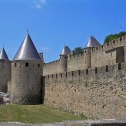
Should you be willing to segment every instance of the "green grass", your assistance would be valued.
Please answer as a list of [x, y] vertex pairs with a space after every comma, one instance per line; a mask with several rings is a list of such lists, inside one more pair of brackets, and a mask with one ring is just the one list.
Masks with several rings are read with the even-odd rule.
[[0, 106], [0, 122], [14, 122], [31, 123], [48, 123], [57, 122], [61, 122], [65, 120], [80, 120], [85, 119], [81, 116], [75, 116], [66, 112], [59, 111], [55, 109], [47, 107], [48, 106], [42, 105], [16, 105], [11, 104], [4, 106]]

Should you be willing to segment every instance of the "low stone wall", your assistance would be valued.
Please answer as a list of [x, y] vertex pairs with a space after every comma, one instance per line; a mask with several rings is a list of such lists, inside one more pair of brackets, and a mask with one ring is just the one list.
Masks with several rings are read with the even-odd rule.
[[40, 124], [27, 124], [15, 122], [6, 122], [0, 123], [0, 126], [126, 126], [126, 120], [94, 120], [96, 121], [92, 120], [84, 120], [82, 121], [66, 121], [58, 123], [54, 123]]

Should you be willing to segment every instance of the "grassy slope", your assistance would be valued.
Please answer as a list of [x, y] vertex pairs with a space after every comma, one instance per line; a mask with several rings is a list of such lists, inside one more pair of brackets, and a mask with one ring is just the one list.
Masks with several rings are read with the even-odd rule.
[[9, 104], [11, 105], [1, 106], [0, 107], [0, 122], [15, 122], [32, 123], [45, 123], [56, 122], [60, 122], [64, 120], [77, 120], [84, 119], [84, 118], [76, 116], [73, 115], [68, 113], [59, 111], [55, 109], [50, 108], [44, 105], [13, 105]]

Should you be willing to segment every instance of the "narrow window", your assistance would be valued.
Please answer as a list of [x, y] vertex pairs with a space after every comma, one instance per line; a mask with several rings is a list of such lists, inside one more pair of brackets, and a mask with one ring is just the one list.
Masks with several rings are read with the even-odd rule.
[[78, 75], [80, 75], [80, 70], [78, 70]]
[[28, 67], [28, 63], [26, 63], [26, 67]]
[[113, 44], [115, 44], [115, 40], [113, 40]]
[[53, 75], [52, 73], [52, 77], [53, 79]]
[[120, 41], [122, 41], [122, 38], [120, 38]]
[[61, 76], [62, 78], [62, 74], [61, 72]]
[[40, 64], [38, 64], [38, 67], [40, 67]]
[[119, 63], [118, 66], [118, 70], [121, 70], [121, 63]]
[[108, 65], [106, 65], [106, 72], [108, 72]]
[[97, 66], [95, 69], [95, 74], [97, 74]]
[[86, 75], [88, 75], [88, 69], [86, 69]]
[[73, 70], [72, 72], [72, 77], [73, 75]]
[[86, 49], [85, 52], [86, 54]]
[[48, 78], [49, 80], [49, 76], [48, 74]]
[[14, 66], [16, 67], [17, 65], [15, 62]]
[[56, 77], [57, 79], [57, 75], [56, 73]]
[[66, 78], [67, 76], [67, 71], [66, 73]]

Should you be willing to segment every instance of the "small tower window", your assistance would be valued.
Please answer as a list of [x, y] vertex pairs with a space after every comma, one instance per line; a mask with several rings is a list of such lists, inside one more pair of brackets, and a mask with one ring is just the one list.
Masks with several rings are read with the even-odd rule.
[[17, 64], [17, 63], [15, 63], [14, 65], [16, 68]]
[[38, 64], [38, 67], [40, 67], [40, 64]]
[[95, 69], [95, 74], [97, 74], [97, 66]]
[[88, 69], [86, 69], [86, 75], [88, 75]]
[[57, 75], [56, 73], [56, 77], [57, 79]]
[[106, 65], [106, 72], [108, 72], [108, 65]]
[[26, 67], [28, 67], [28, 63], [26, 63]]
[[73, 71], [72, 72], [72, 76], [74, 76]]
[[67, 71], [66, 73], [66, 78], [67, 76]]
[[78, 75], [80, 75], [80, 70], [78, 70]]
[[121, 70], [121, 63], [119, 63], [118, 66], [118, 70]]

